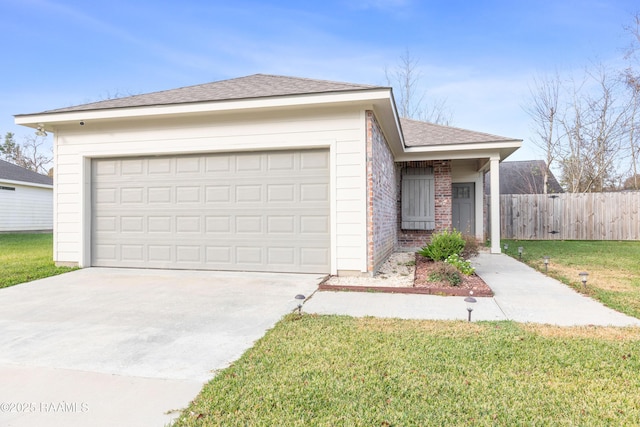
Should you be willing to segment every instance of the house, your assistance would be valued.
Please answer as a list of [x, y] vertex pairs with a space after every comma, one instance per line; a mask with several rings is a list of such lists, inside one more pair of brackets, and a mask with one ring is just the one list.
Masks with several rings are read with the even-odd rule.
[[[544, 176], [546, 168], [546, 163], [542, 160], [530, 160], [526, 161], [511, 161], [500, 163], [500, 194], [544, 194], [545, 181]], [[564, 191], [557, 180], [552, 171], [549, 171], [547, 182], [547, 189], [546, 193], [552, 194], [563, 193]], [[487, 174], [485, 181], [485, 193], [489, 195], [490, 187], [490, 178]]]
[[2, 160], [0, 160], [0, 232], [45, 231], [50, 231], [53, 227], [53, 182], [51, 178]]
[[[499, 182], [499, 162], [521, 147], [521, 140], [399, 118], [391, 88], [280, 76], [258, 74], [240, 78], [17, 116], [15, 123], [55, 133], [55, 203], [54, 260], [61, 265], [327, 273], [343, 275], [373, 274], [394, 249], [424, 245], [434, 230], [456, 227], [483, 237], [483, 173], [490, 169], [493, 182]], [[499, 230], [491, 230], [492, 252], [500, 252]], [[498, 224], [499, 206], [497, 196], [489, 211]]]

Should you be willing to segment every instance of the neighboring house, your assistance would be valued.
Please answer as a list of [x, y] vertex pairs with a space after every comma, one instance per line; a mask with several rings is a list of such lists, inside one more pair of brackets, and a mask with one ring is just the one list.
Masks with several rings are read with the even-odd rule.
[[[544, 176], [546, 167], [546, 163], [542, 160], [531, 160], [527, 161], [514, 161], [504, 162], [500, 164], [500, 194], [544, 194]], [[563, 193], [564, 191], [557, 180], [553, 173], [549, 170], [547, 189], [547, 193], [552, 194]], [[490, 189], [490, 178], [487, 173], [485, 184], [485, 192], [488, 196]]]
[[5, 161], [0, 159], [0, 232], [43, 231], [53, 229], [53, 179]]
[[[16, 123], [55, 133], [55, 168], [56, 198], [54, 259], [59, 265], [98, 266], [352, 274], [373, 274], [394, 249], [424, 245], [433, 231], [457, 226], [481, 238], [483, 234], [483, 173], [490, 169], [494, 182], [499, 180], [498, 163], [520, 147], [520, 140], [399, 118], [391, 88], [259, 74], [251, 76], [31, 114], [16, 116]], [[493, 252], [500, 252], [499, 229], [491, 232]], [[499, 197], [489, 211], [499, 224]]]

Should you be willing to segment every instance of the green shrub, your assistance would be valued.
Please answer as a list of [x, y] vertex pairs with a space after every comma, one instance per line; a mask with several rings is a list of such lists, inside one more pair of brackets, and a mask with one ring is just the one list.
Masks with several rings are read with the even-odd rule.
[[468, 276], [473, 274], [475, 272], [475, 268], [471, 266], [471, 263], [463, 258], [457, 254], [453, 254], [447, 258], [444, 262], [453, 266], [457, 268], [459, 271]]
[[462, 235], [465, 242], [464, 248], [461, 254], [462, 258], [469, 259], [478, 255], [479, 251], [479, 244], [475, 236], [469, 235]]
[[439, 282], [444, 281], [448, 282], [452, 286], [458, 286], [462, 281], [460, 273], [456, 267], [448, 263], [440, 261], [436, 261], [436, 269], [429, 275], [428, 280], [432, 282]]
[[442, 261], [446, 259], [450, 256], [456, 254], [460, 255], [465, 247], [465, 241], [460, 232], [454, 230], [452, 231], [444, 230], [431, 236], [431, 243], [418, 251], [419, 254], [435, 261]]

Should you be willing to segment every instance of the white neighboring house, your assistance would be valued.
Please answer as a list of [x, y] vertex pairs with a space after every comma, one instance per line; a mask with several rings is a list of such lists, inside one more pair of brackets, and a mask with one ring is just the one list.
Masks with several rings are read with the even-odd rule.
[[0, 232], [43, 231], [49, 231], [53, 229], [53, 182], [52, 178], [29, 170], [2, 160], [0, 160]]

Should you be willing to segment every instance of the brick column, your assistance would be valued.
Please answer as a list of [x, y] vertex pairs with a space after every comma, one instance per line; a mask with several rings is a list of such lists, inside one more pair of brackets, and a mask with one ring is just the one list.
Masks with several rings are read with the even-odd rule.
[[451, 162], [448, 160], [436, 160], [434, 164], [435, 196], [435, 230], [438, 231], [446, 229], [451, 231], [452, 227], [452, 191]]

